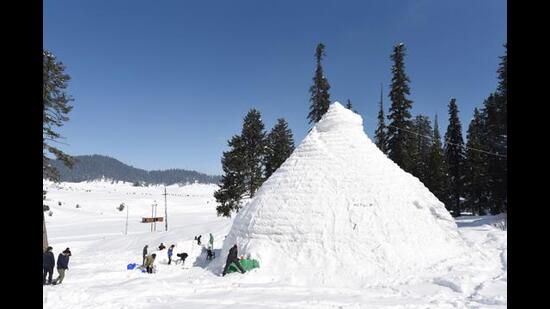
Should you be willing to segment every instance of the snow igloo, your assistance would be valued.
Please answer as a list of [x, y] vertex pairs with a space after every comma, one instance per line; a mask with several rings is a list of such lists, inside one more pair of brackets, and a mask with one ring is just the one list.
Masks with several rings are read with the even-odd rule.
[[441, 202], [415, 177], [403, 170], [378, 149], [364, 132], [361, 116], [335, 102], [280, 168], [267, 179], [253, 197], [235, 216], [232, 227], [224, 242], [220, 257], [213, 265], [213, 271], [221, 273], [228, 251], [234, 244], [238, 244], [239, 254], [258, 260], [261, 267], [246, 275], [271, 281], [281, 281], [296, 285], [351, 286], [380, 284], [405, 280], [444, 260], [464, 253], [465, 246], [452, 217]]

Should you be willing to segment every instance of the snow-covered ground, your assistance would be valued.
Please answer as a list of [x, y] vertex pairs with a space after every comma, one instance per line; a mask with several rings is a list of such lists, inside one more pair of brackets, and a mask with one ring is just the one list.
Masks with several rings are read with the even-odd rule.
[[[156, 200], [158, 216], [164, 216], [164, 186], [134, 187], [128, 183], [104, 182], [44, 184], [53, 216], [45, 215], [49, 240], [56, 256], [67, 247], [71, 247], [72, 255], [64, 282], [58, 286], [44, 286], [43, 308], [223, 308], [230, 305], [240, 308], [507, 308], [507, 235], [504, 216], [462, 217], [456, 220], [461, 235], [472, 249], [468, 254], [439, 263], [424, 273], [397, 284], [379, 285], [357, 288], [335, 288], [292, 285], [284, 282], [271, 281], [254, 270], [244, 274], [234, 273], [224, 277], [207, 270], [200, 248], [192, 238], [201, 233], [203, 243], [208, 242], [208, 233], [213, 233], [215, 240], [214, 247], [219, 250], [232, 225], [232, 219], [216, 217], [214, 194], [215, 185], [168, 186], [168, 232], [164, 231], [164, 223], [157, 223], [156, 231], [151, 232], [150, 224], [140, 223], [142, 217], [151, 217], [151, 206]], [[162, 242], [166, 245], [176, 244], [174, 253], [187, 252], [189, 256], [184, 265], [167, 265], [166, 249], [158, 253], [156, 264], [157, 272], [152, 275], [125, 269], [128, 263], [141, 263], [142, 248], [147, 243], [152, 251]], [[355, 267], [366, 267], [365, 261], [357, 260]], [[128, 234], [124, 236], [127, 211], [128, 210]], [[122, 211], [116, 209], [122, 202], [129, 208]]]

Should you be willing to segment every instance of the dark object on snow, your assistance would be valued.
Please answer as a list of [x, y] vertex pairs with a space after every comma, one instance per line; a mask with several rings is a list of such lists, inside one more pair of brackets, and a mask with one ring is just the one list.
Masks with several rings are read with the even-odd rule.
[[160, 250], [162, 250], [166, 248], [163, 244], [164, 243], [161, 243], [158, 248]]
[[148, 245], [144, 245], [146, 246], [143, 249], [143, 260], [142, 265], [145, 265], [145, 259], [147, 255], [147, 251]]
[[51, 208], [47, 205], [43, 205], [43, 211], [49, 211], [50, 209]]
[[211, 260], [215, 258], [215, 255], [212, 249], [208, 248], [207, 251], [207, 255], [206, 259], [209, 260]]
[[52, 283], [53, 270], [55, 265], [55, 258], [52, 251], [53, 247], [48, 247], [46, 251], [46, 252], [43, 253], [43, 285], [46, 284], [46, 276], [48, 276], [48, 284]]
[[176, 254], [178, 255], [176, 256], [180, 258], [181, 259], [175, 260], [175, 262], [177, 265], [180, 260], [183, 265], [185, 261], [185, 260], [188, 256], [188, 254], [184, 252], [181, 253]]
[[230, 265], [233, 263], [236, 265], [240, 272], [244, 274], [246, 272], [242, 267], [239, 262], [238, 256], [237, 245], [235, 244], [229, 251], [224, 269], [222, 275], [224, 276], [226, 275]]
[[202, 235], [198, 235], [200, 236], [195, 236], [195, 240], [197, 240], [197, 245], [199, 245], [200, 247], [201, 243], [201, 239]]

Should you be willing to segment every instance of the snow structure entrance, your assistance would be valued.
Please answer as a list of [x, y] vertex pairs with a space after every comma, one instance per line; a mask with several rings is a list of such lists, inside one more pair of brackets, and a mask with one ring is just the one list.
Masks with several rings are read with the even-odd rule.
[[280, 168], [267, 179], [251, 200], [236, 215], [231, 229], [224, 242], [221, 257], [213, 267], [220, 272], [230, 247], [237, 242], [239, 255], [258, 260], [263, 266], [248, 275], [269, 280], [282, 280], [291, 284], [308, 284], [328, 286], [366, 286], [407, 280], [439, 262], [465, 252], [466, 246], [452, 217], [441, 202], [415, 177], [403, 170], [378, 149], [364, 132], [362, 117], [335, 102]]

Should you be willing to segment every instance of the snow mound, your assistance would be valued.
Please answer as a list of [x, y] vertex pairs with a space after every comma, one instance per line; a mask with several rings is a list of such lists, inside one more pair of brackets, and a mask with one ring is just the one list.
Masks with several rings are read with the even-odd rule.
[[281, 280], [293, 284], [316, 284], [326, 286], [362, 286], [407, 280], [416, 272], [464, 252], [466, 245], [459, 234], [455, 222], [442, 203], [415, 177], [407, 173], [380, 151], [364, 132], [361, 116], [335, 102], [281, 167], [263, 184], [254, 197], [236, 216], [231, 229], [224, 242], [222, 256], [213, 267], [212, 271], [221, 271], [229, 248], [238, 243], [239, 254], [260, 260], [261, 268], [252, 271], [268, 281]]

